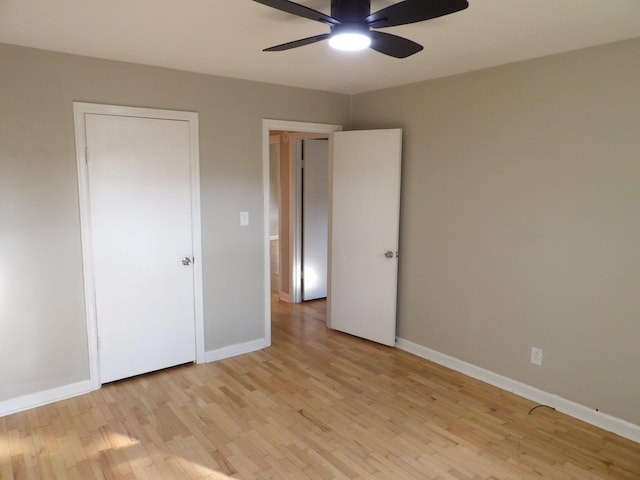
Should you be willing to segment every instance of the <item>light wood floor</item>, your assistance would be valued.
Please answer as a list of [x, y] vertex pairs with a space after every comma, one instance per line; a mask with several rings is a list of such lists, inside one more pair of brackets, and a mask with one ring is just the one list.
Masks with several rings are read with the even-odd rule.
[[273, 347], [211, 364], [183, 366], [111, 384], [93, 393], [0, 419], [0, 479], [294, 479], [580, 479], [640, 479], [640, 445], [541, 407], [529, 415], [533, 403], [400, 351], [327, 330], [324, 324], [325, 306], [323, 301], [297, 306], [274, 302]]

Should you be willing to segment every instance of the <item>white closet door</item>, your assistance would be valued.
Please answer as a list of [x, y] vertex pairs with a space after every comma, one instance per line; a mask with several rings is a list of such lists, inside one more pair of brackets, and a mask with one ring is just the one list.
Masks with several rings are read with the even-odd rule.
[[191, 215], [190, 150], [189, 124], [185, 121], [96, 114], [85, 114], [85, 122], [88, 163], [91, 241], [96, 298], [96, 308], [99, 343], [100, 382], [103, 383], [188, 362], [195, 361], [194, 274], [191, 262], [193, 255]]

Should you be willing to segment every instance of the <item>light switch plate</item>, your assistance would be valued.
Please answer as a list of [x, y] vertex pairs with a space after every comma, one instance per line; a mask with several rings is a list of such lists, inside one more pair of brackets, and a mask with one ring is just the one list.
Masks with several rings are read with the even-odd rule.
[[243, 226], [248, 226], [249, 224], [249, 212], [245, 211], [241, 211], [243, 212], [240, 212], [240, 225]]

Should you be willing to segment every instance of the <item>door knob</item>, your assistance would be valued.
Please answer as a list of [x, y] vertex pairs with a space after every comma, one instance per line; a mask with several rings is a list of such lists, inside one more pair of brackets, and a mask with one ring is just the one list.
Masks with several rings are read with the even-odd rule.
[[392, 251], [391, 252], [390, 250], [385, 252], [385, 257], [388, 258], [393, 258], [394, 255]]
[[193, 261], [190, 257], [183, 257], [182, 260], [182, 264], [185, 266], [189, 266]]

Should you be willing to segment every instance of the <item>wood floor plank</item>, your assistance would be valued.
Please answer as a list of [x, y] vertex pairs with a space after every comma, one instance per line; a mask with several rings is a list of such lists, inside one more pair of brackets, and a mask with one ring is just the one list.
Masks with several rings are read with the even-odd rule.
[[546, 478], [556, 480], [640, 479], [640, 445], [549, 409], [540, 409], [528, 414], [534, 403], [401, 351], [325, 329], [325, 302], [317, 301], [299, 305], [280, 304], [274, 296], [273, 346], [264, 350], [204, 365], [187, 365], [107, 385], [97, 392], [0, 419], [0, 479], [154, 480], [159, 479], [268, 479], [327, 480], [331, 479], [494, 480]]

